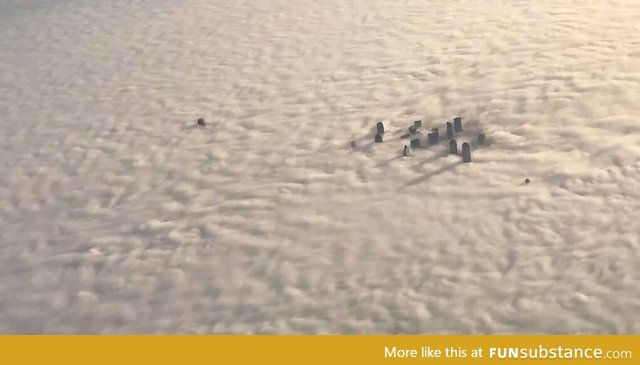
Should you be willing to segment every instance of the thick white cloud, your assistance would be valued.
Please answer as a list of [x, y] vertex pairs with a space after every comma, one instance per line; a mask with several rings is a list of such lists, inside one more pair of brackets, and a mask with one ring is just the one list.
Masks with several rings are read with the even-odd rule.
[[[638, 1], [393, 1], [389, 0], [319, 1], [120, 1], [68, 0], [43, 3], [0, 1], [0, 327], [0, 332], [130, 333], [135, 332], [262, 333], [638, 333], [640, 305], [640, 223], [636, 216], [640, 208], [640, 26]], [[485, 130], [490, 145], [473, 151], [473, 164], [461, 164], [458, 157], [448, 156], [446, 143], [402, 157], [402, 133], [414, 119], [422, 119], [424, 128], [439, 127], [456, 114], [463, 115], [466, 131], [460, 143]], [[386, 123], [385, 144], [372, 144], [375, 122]], [[203, 130], [192, 125], [202, 115], [209, 123]]]

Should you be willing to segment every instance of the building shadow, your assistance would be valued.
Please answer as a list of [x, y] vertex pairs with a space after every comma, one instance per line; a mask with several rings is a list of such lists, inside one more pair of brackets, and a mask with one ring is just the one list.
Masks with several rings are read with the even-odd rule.
[[464, 162], [459, 162], [451, 163], [430, 172], [426, 173], [419, 177], [413, 179], [404, 184], [404, 188], [422, 183], [436, 176], [446, 172], [454, 170], [458, 166]]

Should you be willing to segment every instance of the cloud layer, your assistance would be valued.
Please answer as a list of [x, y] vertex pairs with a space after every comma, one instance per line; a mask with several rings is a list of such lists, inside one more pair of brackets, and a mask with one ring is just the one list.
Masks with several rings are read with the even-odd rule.
[[[296, 2], [286, 1], [65, 0], [52, 2], [0, 1], [0, 252], [0, 333], [639, 333], [640, 300], [640, 223], [636, 216], [640, 208], [640, 26], [638, 1], [408, 1], [372, 0]], [[485, 131], [489, 145], [473, 149], [473, 164], [462, 164], [443, 144], [402, 157], [402, 135], [413, 120], [422, 119], [424, 129], [443, 126], [454, 115], [463, 115], [466, 131], [459, 141], [473, 141], [477, 132]], [[373, 144], [373, 129], [382, 120], [387, 128], [384, 144]], [[201, 116], [208, 120], [206, 128], [194, 128], [194, 121]]]

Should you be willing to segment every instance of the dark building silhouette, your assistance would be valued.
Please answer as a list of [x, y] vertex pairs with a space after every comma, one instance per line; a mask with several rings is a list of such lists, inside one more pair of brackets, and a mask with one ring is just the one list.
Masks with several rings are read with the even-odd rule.
[[485, 145], [486, 141], [486, 137], [485, 133], [480, 133], [478, 136], [478, 144], [481, 145]]
[[447, 122], [446, 124], [447, 132], [447, 138], [450, 139], [454, 138], [454, 132], [453, 125], [451, 122]]
[[381, 143], [383, 142], [383, 138], [382, 134], [378, 133], [377, 135], [376, 133], [375, 139], [375, 143]]
[[433, 133], [429, 133], [427, 136], [427, 141], [429, 146], [436, 144], [435, 135]]
[[418, 121], [414, 121], [414, 126], [417, 128], [421, 128], [422, 126], [422, 121], [420, 120], [416, 120]]
[[449, 143], [450, 154], [454, 154], [457, 155], [458, 153], [458, 149], [457, 142], [455, 139], [451, 139]]
[[377, 134], [381, 134], [380, 135], [385, 133], [384, 126], [384, 125], [382, 122], [378, 122], [376, 126], [377, 128]]
[[460, 117], [455, 117], [454, 120], [454, 131], [457, 133], [459, 133], [463, 131], [462, 122], [462, 118]]
[[411, 140], [411, 147], [415, 149], [421, 147], [421, 142], [419, 138], [414, 138], [416, 139]]
[[404, 156], [406, 157], [410, 155], [410, 150], [409, 146], [405, 145], [404, 144], [403, 155]]
[[471, 162], [471, 151], [469, 143], [466, 143], [466, 142], [462, 144], [462, 152], [463, 162], [467, 163]]

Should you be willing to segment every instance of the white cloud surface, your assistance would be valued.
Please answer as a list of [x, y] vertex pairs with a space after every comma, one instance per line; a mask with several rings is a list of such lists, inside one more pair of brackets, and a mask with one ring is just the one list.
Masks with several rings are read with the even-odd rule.
[[[637, 217], [640, 205], [640, 4], [636, 1], [458, 1], [324, 0], [314, 1], [94, 0], [0, 1], [0, 333], [640, 333], [640, 222]], [[403, 158], [400, 135], [413, 120], [422, 119], [425, 129], [438, 126], [460, 113], [468, 131], [461, 140], [472, 140], [475, 132], [486, 131], [489, 145], [473, 151], [473, 164], [462, 164], [443, 144]], [[386, 125], [385, 144], [373, 144], [372, 130], [381, 119]], [[200, 115], [209, 121], [205, 128], [192, 128]]]

